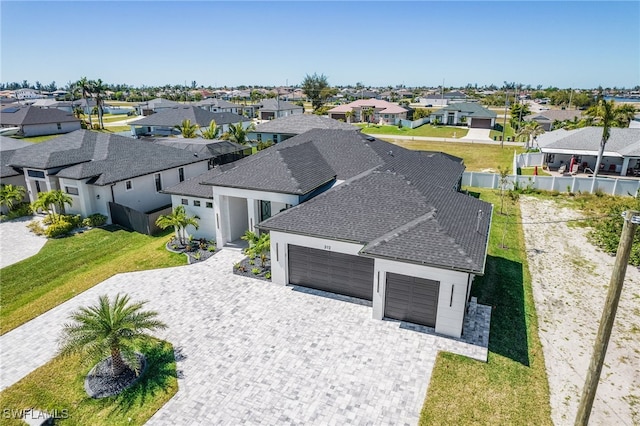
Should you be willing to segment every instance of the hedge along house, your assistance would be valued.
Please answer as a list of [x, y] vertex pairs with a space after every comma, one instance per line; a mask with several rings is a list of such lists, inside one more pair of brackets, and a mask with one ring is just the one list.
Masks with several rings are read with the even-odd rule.
[[[24, 175], [21, 171], [9, 165], [16, 150], [33, 145], [33, 143], [23, 141], [4, 136], [0, 136], [0, 186], [7, 185], [26, 187]], [[2, 205], [0, 208], [0, 213], [5, 214], [8, 210], [6, 206]], [[25, 191], [25, 196], [23, 201], [28, 201], [28, 195]]]
[[[247, 229], [271, 232], [271, 262], [273, 283], [305, 286], [372, 301], [374, 319], [391, 318], [434, 327], [436, 332], [456, 337], [461, 335], [471, 284], [475, 276], [483, 274], [485, 262], [492, 206], [486, 203], [458, 192], [464, 166], [441, 154], [414, 152], [361, 134], [357, 131], [314, 129], [246, 158], [214, 169], [194, 183], [191, 194], [198, 195], [203, 183], [211, 186], [213, 201], [213, 221], [218, 247], [240, 238]], [[183, 196], [189, 192], [182, 188]]]
[[459, 102], [450, 104], [441, 109], [434, 112], [430, 115], [430, 122], [446, 125], [465, 125], [471, 128], [477, 128], [492, 129], [495, 125], [495, 121], [498, 114], [476, 103], [470, 102]]
[[23, 172], [30, 200], [35, 202], [40, 192], [60, 189], [70, 195], [73, 201], [72, 207], [66, 207], [66, 212], [86, 216], [97, 213], [107, 216], [109, 223], [113, 222], [109, 203], [117, 204], [126, 208], [145, 213], [171, 204], [170, 196], [161, 192], [163, 188], [200, 174], [207, 170], [209, 155], [196, 157], [190, 152], [184, 150], [132, 139], [127, 137], [84, 130], [79, 130], [56, 138], [15, 151], [10, 160], [10, 166]]

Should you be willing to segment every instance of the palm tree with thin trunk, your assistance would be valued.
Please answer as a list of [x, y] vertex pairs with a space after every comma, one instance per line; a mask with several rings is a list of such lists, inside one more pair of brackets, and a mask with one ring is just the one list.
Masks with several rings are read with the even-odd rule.
[[350, 124], [351, 122], [351, 118], [352, 118], [354, 114], [352, 110], [345, 112], [345, 116], [346, 122]]
[[99, 125], [100, 129], [104, 129], [103, 116], [103, 110], [104, 100], [103, 95], [105, 94], [106, 88], [101, 79], [95, 81], [91, 81], [91, 89], [92, 93], [96, 100], [96, 106], [97, 108]]
[[610, 129], [612, 126], [617, 127], [624, 127], [624, 121], [627, 117], [627, 108], [616, 107], [614, 100], [608, 101], [600, 99], [597, 104], [588, 109], [586, 114], [593, 119], [594, 124], [599, 125], [603, 127], [602, 135], [593, 177], [594, 181], [597, 178], [606, 144], [610, 136]]
[[84, 100], [86, 104], [86, 107], [89, 111], [88, 118], [89, 116], [89, 128], [93, 128], [92, 124], [91, 111], [89, 107], [89, 100], [88, 100], [91, 96], [91, 81], [85, 77], [81, 77], [76, 84], [81, 93], [81, 95]]
[[540, 125], [538, 122], [533, 121], [527, 122], [522, 126], [521, 126], [516, 135], [518, 138], [522, 136], [526, 136], [526, 140], [525, 149], [529, 149], [530, 146], [532, 146], [532, 141], [536, 139], [540, 134], [544, 133], [544, 129]]
[[217, 125], [215, 121], [216, 120], [212, 120], [207, 128], [201, 128], [201, 133], [203, 138], [206, 139], [213, 140], [218, 138], [220, 129]]
[[184, 206], [180, 205], [175, 208], [171, 214], [159, 216], [155, 224], [162, 229], [165, 229], [169, 227], [174, 227], [175, 234], [181, 245], [184, 245], [187, 238], [186, 233], [186, 229], [188, 226], [192, 226], [197, 230], [199, 226], [198, 220], [200, 219], [197, 215], [191, 216], [187, 215]]
[[65, 355], [76, 353], [82, 353], [92, 360], [98, 360], [107, 356], [111, 355], [112, 374], [115, 378], [129, 369], [139, 373], [140, 364], [135, 352], [140, 343], [150, 338], [148, 331], [167, 328], [164, 323], [156, 319], [158, 314], [153, 311], [142, 311], [147, 301], [131, 302], [129, 295], [118, 295], [112, 300], [106, 295], [100, 295], [98, 305], [87, 307], [82, 307], [72, 313], [70, 317], [73, 323], [67, 323], [63, 325], [63, 332], [60, 342], [60, 354]]
[[198, 128], [197, 124], [192, 124], [189, 119], [184, 119], [181, 124], [174, 126], [175, 129], [179, 130], [183, 138], [196, 138]]
[[26, 192], [25, 188], [21, 186], [17, 186], [12, 184], [4, 184], [0, 186], [0, 206], [5, 205], [10, 212], [15, 205], [23, 200]]

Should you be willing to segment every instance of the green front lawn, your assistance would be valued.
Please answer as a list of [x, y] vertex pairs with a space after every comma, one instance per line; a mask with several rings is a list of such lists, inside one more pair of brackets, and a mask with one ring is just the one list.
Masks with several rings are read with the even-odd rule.
[[21, 420], [9, 418], [13, 410], [32, 408], [41, 411], [56, 412], [58, 417], [54, 424], [67, 425], [142, 425], [176, 394], [178, 387], [173, 345], [163, 341], [153, 340], [140, 348], [145, 355], [148, 363], [146, 371], [138, 383], [116, 396], [100, 399], [91, 399], [84, 390], [84, 378], [92, 367], [83, 364], [80, 356], [58, 357], [32, 372], [21, 380], [0, 393], [1, 405], [3, 415], [0, 421], [0, 425], [20, 425], [24, 424]]
[[466, 136], [469, 130], [465, 128], [442, 126], [433, 126], [429, 124], [425, 124], [417, 128], [411, 129], [404, 127], [399, 129], [397, 126], [385, 125], [376, 125], [372, 124], [368, 126], [365, 124], [357, 123], [356, 126], [361, 128], [363, 133], [375, 135], [397, 135], [410, 137], [415, 136], [427, 137], [460, 138]]
[[[466, 167], [466, 171], [480, 171], [490, 169], [497, 170], [498, 166], [505, 167], [511, 170], [513, 162], [514, 147], [508, 147], [502, 148], [498, 145], [479, 144], [475, 143], [447, 142], [427, 141], [398, 140], [388, 140], [397, 145], [413, 150], [436, 151], [447, 153], [462, 158]], [[524, 149], [518, 147], [514, 150], [518, 153], [524, 152]]]
[[118, 273], [183, 265], [187, 264], [185, 256], [168, 252], [164, 247], [170, 230], [159, 237], [153, 237], [133, 232], [114, 226], [103, 227], [65, 238], [49, 240], [38, 254], [13, 265], [0, 269], [2, 288], [0, 295], [0, 336]]
[[13, 138], [21, 140], [25, 142], [38, 143], [46, 141], [54, 138], [60, 136], [60, 134], [54, 134], [52, 135], [47, 135], [28, 137], [20, 137], [12, 136]]
[[[504, 124], [502, 120], [496, 120], [496, 128], [490, 131], [489, 138], [499, 140], [502, 135], [503, 124]], [[507, 118], [506, 128], [504, 136], [504, 141], [506, 141], [508, 136], [512, 142], [515, 136], [515, 131], [510, 125]]]
[[[420, 425], [465, 425], [469, 424], [522, 425], [551, 425], [548, 384], [541, 344], [538, 335], [538, 322], [533, 299], [530, 276], [526, 259], [524, 240], [518, 204], [505, 200], [505, 215], [500, 215], [500, 198], [496, 191], [470, 188], [480, 193], [480, 198], [494, 204], [494, 210], [485, 275], [475, 280], [472, 289], [472, 295], [477, 297], [480, 304], [492, 307], [488, 363], [483, 363], [461, 356], [442, 352], [438, 355], [420, 418]], [[503, 234], [506, 247], [502, 246]]]

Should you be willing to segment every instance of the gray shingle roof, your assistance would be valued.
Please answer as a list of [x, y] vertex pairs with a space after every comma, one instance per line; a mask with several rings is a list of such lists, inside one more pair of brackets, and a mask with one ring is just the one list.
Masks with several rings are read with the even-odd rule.
[[311, 142], [299, 145], [295, 144], [278, 149], [268, 149], [239, 161], [231, 164], [227, 167], [221, 166], [213, 176], [203, 181], [209, 184], [219, 186], [303, 195], [335, 179], [335, 173]]
[[287, 110], [304, 109], [301, 106], [290, 103], [286, 101], [275, 99], [263, 99], [260, 104], [260, 111], [278, 111]]
[[276, 119], [257, 125], [254, 131], [256, 133], [265, 133], [288, 134], [298, 135], [315, 128], [329, 129], [360, 130], [360, 129], [349, 124], [330, 118], [323, 117], [313, 114], [296, 114]]
[[199, 106], [213, 106], [219, 108], [242, 108], [242, 106], [222, 99], [214, 98], [210, 98], [200, 101], [196, 102], [192, 105]]
[[0, 151], [13, 150], [33, 145], [33, 143], [5, 136], [0, 136]]
[[[602, 137], [602, 127], [586, 127], [569, 131], [559, 130], [548, 132], [538, 137], [538, 143], [543, 151], [556, 149], [582, 151], [591, 151], [596, 155], [599, 149], [599, 145]], [[640, 156], [640, 129], [628, 128], [610, 128], [610, 137], [605, 148], [605, 152], [614, 152], [626, 156]]]
[[26, 125], [43, 124], [69, 122], [81, 122], [76, 118], [72, 114], [56, 108], [40, 108], [32, 106], [22, 106], [12, 105], [0, 111], [0, 124], [4, 125], [21, 126]]
[[0, 178], [5, 178], [13, 176], [17, 176], [21, 174], [13, 167], [9, 165], [13, 156], [16, 151], [15, 148], [11, 150], [4, 150], [0, 151]]
[[181, 124], [183, 120], [188, 119], [194, 124], [203, 127], [209, 126], [211, 120], [215, 120], [217, 125], [234, 124], [242, 122], [250, 121], [250, 119], [233, 113], [225, 112], [214, 113], [195, 106], [176, 106], [163, 109], [151, 115], [131, 123], [134, 126], [155, 126], [172, 127]]
[[528, 115], [524, 117], [524, 121], [533, 121], [531, 120], [539, 121], [552, 122], [556, 120], [564, 121], [567, 120], [572, 120], [577, 117], [581, 117], [584, 111], [576, 110], [548, 110], [546, 111], [542, 111], [538, 113]]
[[56, 176], [74, 179], [94, 178], [93, 185], [104, 185], [201, 161], [206, 161], [212, 155], [206, 154], [195, 157], [192, 152], [137, 140], [113, 134], [100, 133], [84, 130], [78, 130], [44, 142], [16, 150], [10, 161], [11, 166], [41, 169], [62, 168]]
[[147, 106], [150, 110], [158, 107], [168, 107], [184, 105], [178, 102], [162, 98], [156, 98], [151, 100], [143, 102], [138, 103], [139, 106], [143, 107]]
[[200, 138], [187, 139], [181, 138], [174, 138], [168, 137], [166, 138], [157, 138], [151, 139], [151, 142], [180, 149], [183, 149], [195, 153], [210, 153], [213, 157], [245, 150], [251, 148], [248, 146], [239, 144], [226, 140], [212, 140]]
[[447, 106], [432, 113], [432, 115], [437, 115], [445, 112], [452, 111], [457, 111], [466, 113], [473, 118], [496, 118], [497, 114], [494, 112], [481, 106], [480, 104], [471, 102], [462, 102], [458, 103], [454, 103], [447, 105]]
[[[487, 203], [454, 191], [429, 185], [423, 181], [419, 186], [400, 174], [389, 171], [373, 171], [343, 183], [308, 201], [268, 219], [260, 224], [260, 228], [353, 242], [365, 245], [362, 254], [481, 274], [483, 270], [492, 206]], [[479, 210], [483, 211], [478, 232], [476, 231]]]

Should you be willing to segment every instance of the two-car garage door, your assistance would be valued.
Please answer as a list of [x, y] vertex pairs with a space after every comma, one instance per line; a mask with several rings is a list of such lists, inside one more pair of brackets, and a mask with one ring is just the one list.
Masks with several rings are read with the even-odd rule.
[[373, 290], [374, 260], [369, 258], [293, 245], [288, 245], [288, 254], [289, 283], [314, 288], [321, 290], [369, 300], [372, 300]]
[[491, 122], [492, 121], [489, 117], [488, 119], [482, 118], [472, 118], [469, 127], [473, 128], [492, 129]]
[[[370, 258], [333, 252], [294, 245], [288, 245], [288, 261], [289, 283], [372, 301], [374, 276], [374, 260]], [[386, 276], [386, 286], [384, 316], [390, 318], [435, 327], [440, 282], [436, 281], [388, 272]]]
[[392, 273], [386, 273], [386, 280], [385, 313], [386, 317], [428, 326], [435, 327], [437, 312], [437, 308], [440, 282], [436, 281]]

